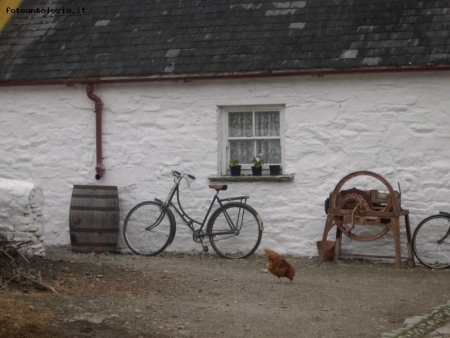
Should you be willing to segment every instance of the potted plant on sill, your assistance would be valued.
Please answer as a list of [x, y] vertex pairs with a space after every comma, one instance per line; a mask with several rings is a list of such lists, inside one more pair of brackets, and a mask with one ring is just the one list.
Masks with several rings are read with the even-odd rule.
[[262, 166], [264, 163], [264, 158], [262, 154], [257, 155], [259, 156], [253, 157], [251, 163], [254, 164], [251, 168], [252, 170], [252, 175], [255, 176], [261, 176], [262, 174]]
[[281, 165], [269, 165], [270, 173], [270, 175], [281, 175]]
[[237, 158], [233, 158], [235, 159], [230, 159], [229, 165], [230, 171], [230, 175], [233, 176], [240, 176], [241, 174], [241, 166], [239, 163], [239, 159]]

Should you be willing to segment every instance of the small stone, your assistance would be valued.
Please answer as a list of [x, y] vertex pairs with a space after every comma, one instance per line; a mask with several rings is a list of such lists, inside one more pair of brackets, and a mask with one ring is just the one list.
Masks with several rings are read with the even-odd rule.
[[421, 321], [422, 320], [426, 318], [425, 316], [416, 316], [409, 318], [405, 319], [404, 324], [407, 325], [415, 325]]
[[88, 318], [87, 321], [92, 324], [99, 324], [103, 323], [104, 319], [100, 317], [91, 317], [93, 318]]
[[442, 335], [450, 335], [450, 327], [443, 327], [441, 328], [434, 330]]

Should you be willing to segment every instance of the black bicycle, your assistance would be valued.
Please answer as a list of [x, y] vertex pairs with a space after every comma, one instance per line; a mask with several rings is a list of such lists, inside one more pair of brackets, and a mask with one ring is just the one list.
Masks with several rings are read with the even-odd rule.
[[[228, 186], [220, 184], [212, 184], [208, 186], [217, 191], [202, 222], [196, 220], [187, 215], [181, 205], [179, 187], [182, 180], [186, 179], [189, 186], [189, 180], [195, 180], [194, 176], [187, 174], [182, 174], [177, 171], [172, 171], [174, 178], [174, 185], [164, 202], [158, 199], [141, 203], [132, 208], [125, 219], [123, 231], [125, 240], [128, 246], [134, 253], [149, 256], [154, 256], [164, 251], [173, 240], [176, 232], [176, 221], [172, 209], [176, 212], [192, 232], [194, 241], [201, 244], [206, 253], [208, 248], [203, 242], [208, 240], [217, 254], [225, 258], [246, 258], [256, 251], [261, 241], [263, 229], [263, 223], [258, 213], [250, 206], [246, 202], [249, 197], [245, 196], [219, 199], [218, 195], [220, 191], [227, 190]], [[218, 208], [209, 216], [215, 202], [219, 204]], [[178, 207], [171, 202], [176, 193]], [[199, 225], [196, 229], [195, 224]]]
[[444, 269], [450, 267], [450, 213], [444, 212], [438, 212], [440, 213], [425, 218], [417, 227], [414, 232], [412, 242], [415, 256], [422, 264], [430, 268], [437, 269]]

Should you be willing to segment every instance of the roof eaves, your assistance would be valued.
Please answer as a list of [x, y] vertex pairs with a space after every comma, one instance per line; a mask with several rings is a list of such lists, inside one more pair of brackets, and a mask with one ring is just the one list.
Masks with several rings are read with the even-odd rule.
[[306, 76], [316, 76], [320, 77], [325, 76], [345, 74], [355, 74], [386, 73], [427, 72], [450, 71], [450, 65], [427, 65], [425, 66], [415, 66], [403, 67], [399, 66], [393, 67], [373, 67], [369, 66], [363, 67], [344, 69], [329, 68], [327, 69], [312, 69], [296, 70], [274, 71], [238, 72], [221, 73], [193, 74], [159, 75], [145, 77], [139, 76], [119, 77], [63, 78], [40, 79], [28, 80], [15, 80], [0, 82], [0, 87], [28, 86], [41, 85], [63, 85], [92, 84], [132, 83], [147, 82], [186, 82], [212, 80], [224, 80], [249, 78], [276, 78]]

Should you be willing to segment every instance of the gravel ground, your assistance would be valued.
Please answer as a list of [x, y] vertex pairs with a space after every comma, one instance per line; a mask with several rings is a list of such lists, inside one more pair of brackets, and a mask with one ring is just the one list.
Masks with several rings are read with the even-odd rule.
[[[313, 337], [377, 337], [402, 327], [406, 318], [430, 313], [434, 307], [444, 304], [450, 297], [449, 271], [428, 270], [422, 267], [394, 269], [393, 264], [378, 264], [365, 261], [349, 261], [326, 263], [318, 267], [315, 258], [286, 257], [298, 269], [294, 281], [273, 278], [265, 269], [265, 258], [256, 256], [243, 260], [225, 260], [212, 255], [163, 254], [157, 257], [116, 254], [75, 254], [67, 247], [47, 247], [46, 258], [32, 260], [33, 268], [41, 271], [42, 279], [59, 291], [60, 296], [12, 285], [9, 291], [0, 295], [0, 302], [12, 301], [26, 308], [28, 324], [20, 326], [20, 337], [68, 337], [259, 337], [276, 337], [280, 335], [306, 338]], [[44, 313], [49, 313], [50, 323], [37, 336], [35, 324]], [[0, 323], [13, 323], [15, 315], [12, 310], [0, 313]], [[0, 337], [15, 337], [9, 332], [0, 331]]]

